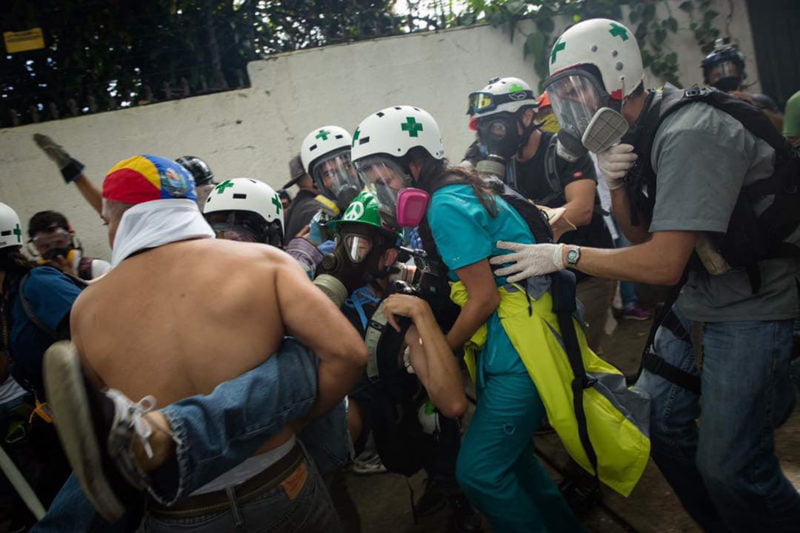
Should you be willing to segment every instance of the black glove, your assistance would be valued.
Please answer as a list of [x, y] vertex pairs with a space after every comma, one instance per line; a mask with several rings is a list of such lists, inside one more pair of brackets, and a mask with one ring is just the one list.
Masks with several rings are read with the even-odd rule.
[[33, 137], [36, 143], [45, 153], [50, 159], [54, 161], [60, 170], [63, 178], [68, 185], [80, 176], [85, 168], [83, 164], [70, 156], [61, 146], [57, 144], [49, 137], [42, 134], [36, 133]]

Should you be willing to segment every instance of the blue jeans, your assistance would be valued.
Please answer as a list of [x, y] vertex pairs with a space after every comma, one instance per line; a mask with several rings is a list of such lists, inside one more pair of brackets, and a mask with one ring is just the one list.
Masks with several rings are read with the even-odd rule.
[[[774, 451], [774, 427], [785, 419], [794, 402], [794, 391], [788, 377], [792, 330], [792, 320], [779, 321], [745, 321], [706, 323], [704, 327], [702, 371], [698, 370], [690, 340], [681, 340], [663, 326], [658, 330], [655, 340], [655, 352], [671, 364], [701, 377], [702, 398], [645, 370], [635, 386], [652, 396], [651, 442], [653, 458], [690, 515], [707, 531], [796, 531], [800, 522], [800, 496], [783, 474]], [[691, 324], [674, 308], [686, 331], [691, 331]]]
[[196, 517], [181, 519], [169, 519], [147, 515], [143, 523], [145, 532], [161, 533], [192, 530], [200, 533], [238, 530], [247, 531], [336, 533], [342, 529], [327, 489], [313, 462], [307, 459], [287, 479], [293, 478], [295, 482], [290, 490], [284, 489], [284, 482], [245, 504], [232, 501], [229, 509]]
[[[292, 339], [287, 338], [278, 352], [261, 365], [231, 381], [221, 383], [210, 395], [187, 398], [162, 409], [180, 442], [176, 450], [176, 457], [153, 474], [151, 494], [160, 503], [167, 505], [189, 494], [247, 458], [288, 423], [306, 417], [315, 401], [317, 385], [317, 359], [308, 350]], [[309, 450], [315, 450], [315, 458], [329, 470], [347, 462], [346, 422], [343, 407], [339, 407], [311, 422], [299, 437], [307, 441]], [[58, 524], [71, 523], [81, 530], [89, 530], [97, 519], [93, 508], [73, 476], [58, 494], [45, 518], [37, 526], [36, 531], [58, 530]]]

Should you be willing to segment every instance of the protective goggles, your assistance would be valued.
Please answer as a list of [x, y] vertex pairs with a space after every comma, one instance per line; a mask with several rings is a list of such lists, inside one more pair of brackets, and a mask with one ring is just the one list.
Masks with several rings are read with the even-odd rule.
[[342, 192], [347, 191], [354, 191], [358, 192], [363, 188], [363, 184], [350, 160], [350, 152], [347, 150], [320, 160], [314, 163], [312, 171], [312, 177], [316, 185], [325, 196], [331, 199], [337, 199]]
[[230, 211], [219, 211], [205, 214], [205, 218], [215, 233], [217, 238], [242, 242], [252, 242], [268, 244], [279, 248], [283, 247], [283, 234], [281, 222], [277, 220], [267, 223], [260, 215], [248, 212]]
[[720, 79], [729, 78], [740, 80], [742, 76], [741, 70], [738, 64], [732, 60], [724, 60], [714, 64], [708, 68], [707, 80], [709, 84], [713, 84], [719, 81]]
[[72, 248], [72, 236], [66, 229], [59, 227], [55, 227], [36, 233], [30, 241], [33, 243], [38, 253], [42, 255], [52, 249], [65, 249]]
[[591, 73], [578, 69], [572, 69], [558, 74], [546, 81], [545, 88], [550, 100], [555, 115], [562, 126], [569, 125], [582, 134], [585, 130], [598, 110], [610, 105], [610, 97], [598, 80]]
[[468, 106], [467, 115], [482, 114], [493, 110], [502, 104], [524, 100], [531, 100], [533, 105], [535, 105], [535, 96], [531, 90], [522, 90], [520, 91], [497, 95], [487, 92], [480, 91], [471, 93], [468, 97]]
[[372, 239], [364, 235], [352, 233], [342, 233], [339, 237], [350, 261], [355, 264], [362, 262], [369, 254], [373, 247], [373, 243]]

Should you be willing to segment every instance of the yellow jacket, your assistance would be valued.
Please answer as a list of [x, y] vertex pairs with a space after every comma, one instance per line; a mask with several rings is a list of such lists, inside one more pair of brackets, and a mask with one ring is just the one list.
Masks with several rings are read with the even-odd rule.
[[[598, 380], [595, 385], [584, 390], [584, 407], [589, 435], [598, 460], [599, 479], [616, 491], [625, 496], [629, 495], [639, 480], [648, 462], [650, 448], [649, 433], [649, 398], [627, 388], [624, 377], [618, 369], [601, 359], [588, 346], [582, 329], [575, 320], [576, 331], [587, 376]], [[552, 301], [549, 291], [537, 300], [529, 299], [521, 286], [499, 287], [501, 299], [497, 312], [505, 331], [522, 360], [539, 393], [547, 412], [548, 418], [572, 458], [590, 473], [594, 471], [580, 441], [577, 422], [573, 408], [573, 396], [571, 386], [573, 374], [567, 355], [562, 346], [557, 318], [552, 309]], [[487, 328], [484, 324], [472, 337], [465, 347], [467, 365], [474, 382], [476, 373], [476, 356], [486, 342]], [[469, 298], [463, 283], [457, 282], [451, 285], [451, 299], [462, 307]]]

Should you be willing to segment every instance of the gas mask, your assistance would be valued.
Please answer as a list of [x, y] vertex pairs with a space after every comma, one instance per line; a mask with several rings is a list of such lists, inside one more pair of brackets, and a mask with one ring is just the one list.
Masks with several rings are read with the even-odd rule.
[[622, 102], [611, 98], [597, 79], [591, 73], [578, 69], [574, 69], [557, 74], [546, 82], [546, 90], [561, 128], [558, 133], [558, 155], [569, 161], [573, 161], [582, 156], [588, 151], [599, 153], [604, 151], [619, 141], [628, 129], [627, 121], [620, 113]]
[[41, 264], [46, 264], [61, 256], [65, 258], [70, 263], [74, 261], [80, 256], [81, 252], [72, 234], [67, 230], [61, 227], [52, 227], [46, 230], [38, 232], [29, 242], [29, 250], [34, 256], [38, 256], [38, 262]]
[[386, 243], [377, 229], [365, 224], [355, 223], [340, 227], [333, 253], [324, 256], [317, 270], [317, 275], [326, 274], [339, 280], [350, 292], [376, 279], [382, 277], [383, 273], [379, 271], [379, 263], [386, 249]]
[[516, 155], [519, 150], [527, 141], [535, 126], [532, 124], [530, 128], [526, 128], [524, 133], [520, 134], [518, 128], [519, 121], [516, 115], [505, 113], [479, 118], [477, 126], [479, 142], [484, 146], [487, 152], [486, 158], [478, 162], [476, 169], [482, 173], [504, 177], [508, 161]]
[[706, 72], [705, 74], [708, 84], [723, 92], [732, 92], [740, 89], [744, 78], [741, 67], [732, 59], [729, 60], [725, 59], [705, 68]]
[[381, 156], [372, 156], [356, 162], [356, 167], [361, 180], [366, 184], [365, 190], [370, 192], [378, 202], [381, 221], [387, 226], [394, 228], [398, 227], [396, 212], [398, 193], [410, 185], [412, 181], [407, 169], [402, 168], [396, 161], [390, 158]]
[[337, 216], [347, 208], [350, 203], [363, 188], [364, 184], [350, 161], [350, 153], [348, 149], [334, 154], [313, 164], [312, 175], [314, 182], [321, 193], [329, 202], [320, 199], [324, 210], [333, 216]]

